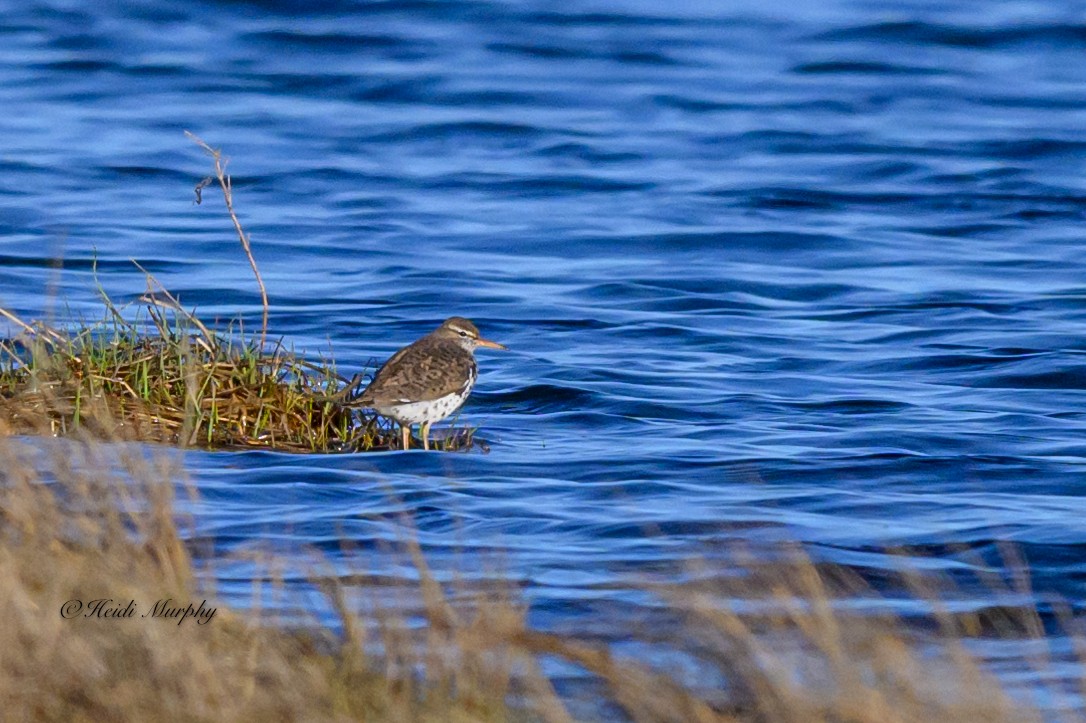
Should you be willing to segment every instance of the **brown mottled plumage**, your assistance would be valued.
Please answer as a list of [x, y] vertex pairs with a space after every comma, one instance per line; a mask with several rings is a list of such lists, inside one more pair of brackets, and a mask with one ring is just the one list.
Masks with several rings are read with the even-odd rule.
[[477, 377], [477, 367], [473, 351], [478, 347], [505, 349], [503, 345], [481, 338], [473, 322], [461, 317], [450, 317], [436, 330], [397, 352], [380, 368], [367, 388], [349, 405], [370, 408], [398, 422], [401, 426], [404, 449], [408, 449], [411, 425], [420, 423], [424, 446], [428, 450], [428, 437], [431, 424], [448, 416], [458, 409], [469, 395]]

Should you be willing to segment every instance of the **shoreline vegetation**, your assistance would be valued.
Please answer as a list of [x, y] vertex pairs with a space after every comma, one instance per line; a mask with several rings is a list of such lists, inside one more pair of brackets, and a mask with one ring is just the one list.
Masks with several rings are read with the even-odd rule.
[[[1, 307], [0, 314], [20, 330], [17, 337], [0, 341], [0, 434], [66, 436], [78, 430], [105, 439], [119, 439], [213, 449], [256, 447], [287, 452], [354, 452], [400, 449], [400, 438], [389, 422], [372, 415], [355, 414], [338, 403], [365, 378], [361, 373], [348, 380], [338, 375], [334, 360], [315, 363], [284, 349], [281, 341], [269, 348], [267, 333], [269, 314], [268, 295], [247, 235], [235, 213], [231, 181], [222, 152], [189, 134], [213, 158], [213, 174], [196, 184], [196, 204], [202, 203], [202, 190], [215, 183], [221, 189], [225, 206], [258, 285], [262, 301], [262, 322], [259, 332], [247, 335], [239, 323], [221, 332], [210, 329], [137, 262], [132, 263], [144, 275], [147, 289], [133, 318], [126, 317], [99, 285], [98, 291], [104, 307], [104, 320], [70, 332], [28, 323]], [[475, 447], [474, 429], [464, 427], [433, 441], [436, 449], [451, 451]]]
[[[5, 720], [249, 721], [253, 720], [493, 722], [601, 719], [650, 723], [785, 722], [1039, 721], [1053, 719], [1051, 701], [1073, 699], [1063, 719], [1077, 720], [1086, 684], [1066, 690], [1067, 659], [1052, 652], [1052, 619], [1062, 619], [1079, 676], [1084, 667], [1079, 620], [1022, 604], [1029, 591], [995, 573], [978, 581], [990, 587], [992, 606], [981, 612], [959, 612], [950, 604], [955, 588], [903, 564], [900, 579], [880, 579], [879, 589], [893, 589], [893, 603], [846, 569], [819, 563], [796, 548], [717, 556], [674, 576], [687, 582], [634, 583], [651, 600], [652, 622], [610, 619], [607, 635], [630, 645], [612, 646], [593, 637], [532, 629], [527, 604], [513, 582], [442, 584], [412, 540], [386, 554], [401, 555], [417, 572], [415, 584], [337, 573], [327, 561], [309, 565], [307, 595], [315, 590], [335, 620], [287, 623], [261, 611], [259, 602], [285, 587], [281, 576], [255, 574], [252, 608], [231, 608], [215, 597], [215, 568], [232, 560], [205, 547], [173, 504], [185, 477], [178, 456], [133, 441], [219, 448], [255, 447], [304, 452], [397, 448], [398, 435], [374, 418], [358, 420], [327, 398], [358, 383], [338, 376], [334, 364], [312, 364], [267, 342], [267, 297], [246, 236], [233, 211], [230, 182], [220, 153], [196, 139], [214, 159], [217, 180], [261, 290], [265, 313], [259, 336], [209, 330], [147, 273], [146, 319], [129, 320], [103, 293], [106, 321], [68, 334], [0, 312], [23, 333], [0, 344], [0, 610], [0, 698]], [[1034, 676], [1020, 690], [989, 673], [974, 644], [995, 641], [1011, 645]], [[578, 671], [585, 685], [560, 685], [544, 671], [557, 664]], [[278, 565], [258, 554], [248, 569], [275, 570]], [[889, 613], [890, 608], [916, 610], [907, 620]], [[470, 430], [450, 444], [471, 447]], [[66, 437], [41, 443], [30, 435]]]
[[[514, 584], [496, 572], [487, 584], [441, 583], [413, 540], [381, 552], [415, 566], [417, 582], [391, 582], [375, 574], [344, 574], [327, 561], [301, 562], [305, 584], [295, 607], [276, 605], [262, 615], [261, 601], [290, 599], [282, 571], [296, 569], [261, 550], [216, 555], [185, 536], [186, 520], [173, 506], [183, 474], [179, 457], [139, 445], [108, 443], [78, 432], [67, 439], [43, 442], [0, 437], [0, 607], [8, 620], [0, 629], [0, 695], [7, 720], [248, 721], [252, 720], [493, 722], [517, 721], [625, 720], [648, 723], [848, 721], [858, 723], [1078, 720], [1079, 708], [1052, 715], [1052, 702], [1081, 696], [1086, 679], [1067, 690], [1067, 660], [1056, 653], [1040, 613], [1017, 586], [993, 584], [991, 608], [976, 612], [953, 611], [954, 587], [903, 565], [900, 580], [882, 580], [893, 592], [884, 597], [845, 569], [826, 565], [788, 547], [691, 565], [684, 582], [634, 583], [650, 600], [651, 620], [625, 616], [607, 621], [607, 636], [624, 642], [615, 648], [594, 636], [534, 630], [527, 620], [527, 605]], [[231, 608], [214, 596], [214, 567], [241, 559], [255, 572], [252, 608]], [[970, 650], [978, 643], [1010, 645], [1022, 662], [1015, 694]], [[562, 686], [543, 671], [556, 663], [579, 672], [583, 684]], [[312, 609], [333, 610], [331, 622], [315, 619]], [[914, 610], [906, 620], [888, 612], [891, 607]]]

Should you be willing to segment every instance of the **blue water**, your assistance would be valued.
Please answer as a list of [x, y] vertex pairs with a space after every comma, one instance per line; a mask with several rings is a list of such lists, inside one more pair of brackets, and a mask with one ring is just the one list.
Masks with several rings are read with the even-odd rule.
[[[313, 355], [332, 354], [348, 375], [429, 331], [450, 314], [465, 315], [511, 352], [480, 354], [481, 378], [460, 419], [479, 428], [490, 454], [395, 453], [310, 457], [254, 452], [186, 452], [185, 464], [198, 491], [193, 538], [214, 540], [215, 555], [264, 543], [304, 566], [306, 545], [320, 547], [343, 568], [407, 577], [413, 572], [386, 559], [381, 543], [402, 538], [406, 514], [442, 580], [494, 558], [524, 590], [534, 625], [623, 639], [622, 616], [644, 599], [630, 588], [639, 575], [674, 571], [727, 545], [799, 541], [818, 559], [874, 574], [900, 566], [884, 549], [905, 546], [928, 568], [953, 574], [985, 560], [998, 570], [1000, 541], [1016, 542], [1029, 563], [1035, 604], [1086, 607], [1086, 253], [1086, 6], [1076, 1], [805, 0], [778, 6], [760, 2], [377, 2], [0, 0], [0, 304], [26, 318], [100, 318], [90, 266], [116, 301], [133, 303], [145, 289], [135, 258], [205, 319], [260, 321], [259, 296], [218, 197], [195, 207], [191, 190], [210, 164], [181, 131], [195, 132], [230, 155], [237, 204], [271, 295], [271, 335]], [[1077, 666], [1034, 672], [994, 651], [993, 666], [1026, 691], [1046, 675], [1080, 677]], [[219, 591], [239, 605], [249, 600], [247, 567], [221, 567]], [[981, 610], [992, 600], [979, 588], [960, 605]]]

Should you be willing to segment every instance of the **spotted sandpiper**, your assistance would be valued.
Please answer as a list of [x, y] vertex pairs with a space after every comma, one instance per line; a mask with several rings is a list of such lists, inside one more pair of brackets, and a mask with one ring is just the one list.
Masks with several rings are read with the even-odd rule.
[[376, 373], [372, 381], [360, 395], [349, 402], [348, 406], [370, 408], [383, 416], [393, 419], [400, 425], [404, 450], [409, 448], [411, 425], [420, 423], [424, 449], [429, 450], [428, 435], [432, 424], [448, 416], [460, 408], [472, 390], [478, 375], [474, 352], [477, 347], [507, 349], [503, 345], [481, 338], [473, 322], [461, 317], [452, 317], [447, 319], [434, 331], [398, 351]]

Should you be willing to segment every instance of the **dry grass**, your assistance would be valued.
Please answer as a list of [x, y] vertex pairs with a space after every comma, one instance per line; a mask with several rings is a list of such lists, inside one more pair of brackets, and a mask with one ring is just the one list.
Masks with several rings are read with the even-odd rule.
[[[140, 617], [159, 599], [199, 602], [209, 596], [197, 588], [192, 560], [180, 539], [172, 511], [173, 485], [158, 480], [177, 478], [178, 470], [133, 448], [71, 441], [47, 455], [11, 440], [0, 440], [0, 462], [5, 470], [0, 495], [0, 606], [7, 620], [0, 628], [0, 709], [5, 720], [129, 721], [378, 720], [471, 721], [509, 720], [500, 681], [507, 677], [504, 669], [493, 675], [489, 664], [467, 670], [435, 662], [426, 675], [455, 682], [454, 688], [416, 687], [410, 678], [391, 678], [366, 655], [352, 635], [342, 642], [323, 630], [294, 633], [261, 625], [256, 618], [221, 608], [206, 624]], [[70, 620], [61, 616], [61, 605], [72, 599], [93, 600], [137, 601], [138, 614], [129, 619], [87, 618], [82, 611]]]
[[[1027, 642], [1045, 639], [1030, 610], [1007, 613], [1010, 625], [941, 612], [934, 591], [917, 583], [912, 589], [937, 610], [918, 626], [884, 614], [854, 613], [840, 603], [875, 597], [869, 588], [840, 570], [819, 566], [798, 554], [782, 561], [735, 558], [725, 579], [707, 574], [686, 585], [643, 585], [664, 611], [650, 627], [633, 620], [612, 620], [611, 627], [657, 651], [680, 652], [696, 675], [618, 656], [604, 644], [531, 629], [512, 587], [449, 590], [438, 584], [415, 545], [404, 548], [420, 572], [420, 585], [398, 591], [396, 606], [355, 605], [357, 598], [385, 599], [365, 576], [318, 575], [312, 579], [340, 616], [341, 636], [316, 623], [302, 631], [269, 624], [254, 613], [225, 609], [201, 583], [171, 506], [181, 471], [139, 446], [76, 439], [35, 444], [0, 439], [0, 607], [7, 620], [0, 628], [0, 709], [9, 720], [303, 720], [446, 721], [573, 720], [570, 710], [638, 721], [857, 721], [1040, 721], [1040, 713], [1015, 703], [966, 650], [977, 634]], [[147, 618], [107, 619], [61, 616], [66, 600], [137, 600], [140, 614], [161, 598], [217, 605], [218, 613], [204, 625]], [[596, 684], [573, 705], [556, 695], [538, 666], [546, 658], [561, 658], [581, 668]], [[417, 612], [425, 624], [419, 627], [406, 619]]]

